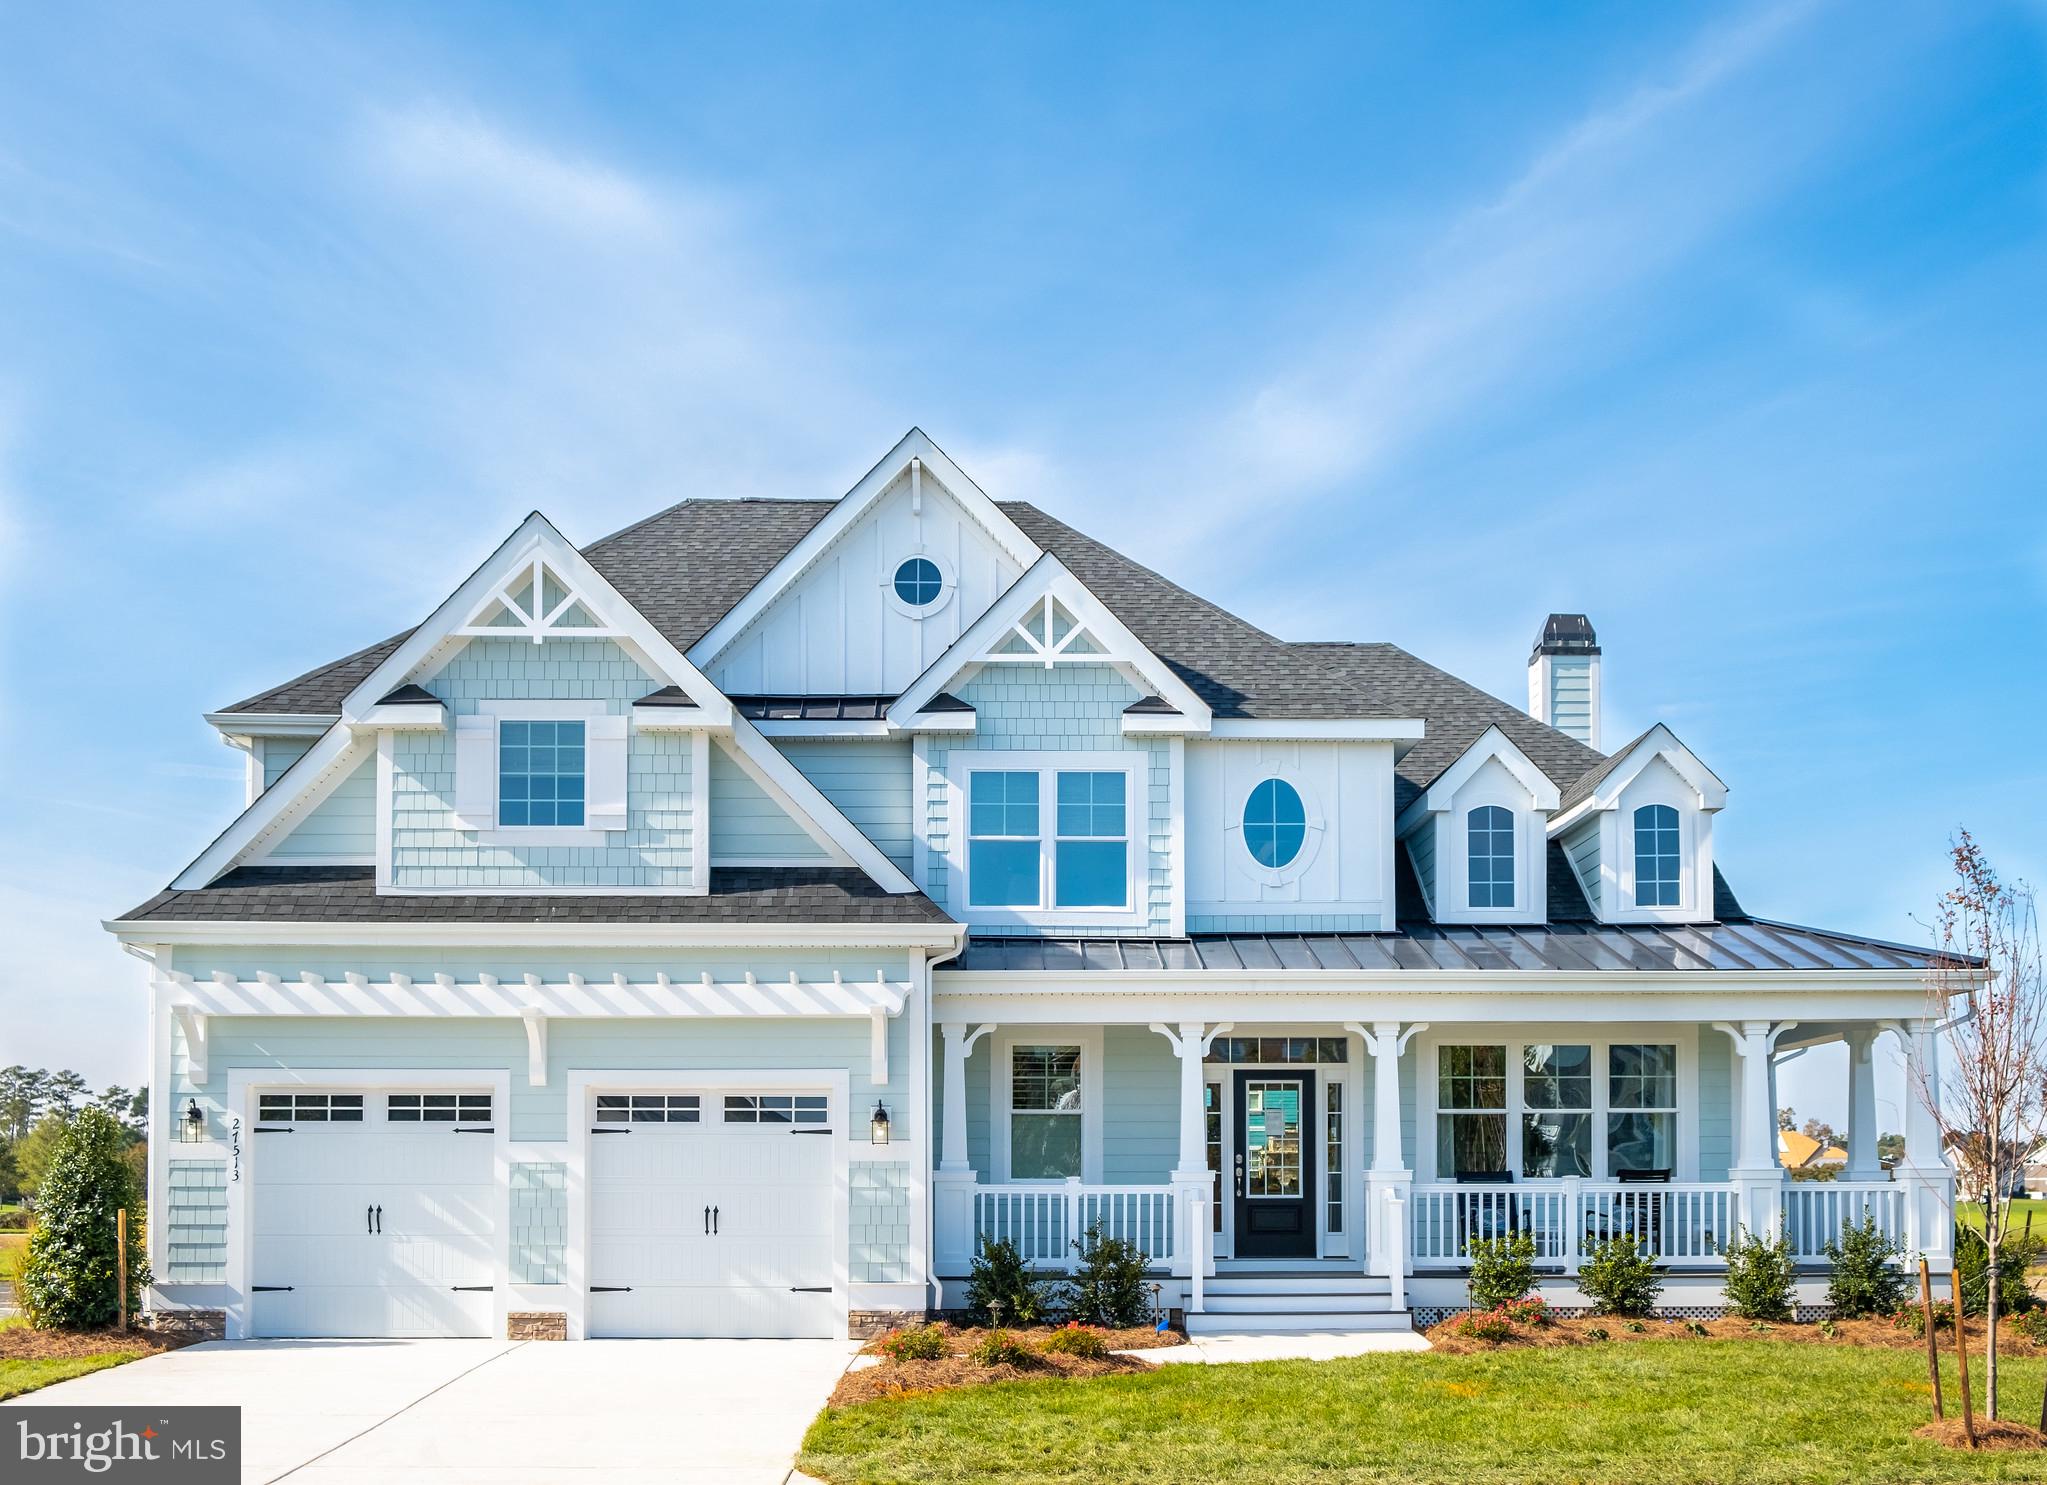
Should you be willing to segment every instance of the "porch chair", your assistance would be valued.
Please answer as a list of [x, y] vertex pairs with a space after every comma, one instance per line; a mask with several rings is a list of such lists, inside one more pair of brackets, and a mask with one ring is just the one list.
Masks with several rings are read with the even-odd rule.
[[[1457, 1225], [1467, 1241], [1480, 1238], [1491, 1239], [1518, 1231], [1521, 1225], [1520, 1203], [1513, 1199], [1488, 1202], [1475, 1195], [1460, 1195], [1457, 1199]], [[1509, 1169], [1486, 1171], [1457, 1171], [1454, 1178], [1458, 1185], [1512, 1185], [1514, 1175]]]
[[[1626, 1235], [1647, 1246], [1652, 1254], [1661, 1255], [1665, 1200], [1660, 1195], [1631, 1193], [1619, 1197], [1606, 1209], [1609, 1215], [1603, 1217], [1596, 1212], [1588, 1213], [1586, 1236], [1588, 1247], [1618, 1235]], [[1672, 1174], [1671, 1168], [1622, 1168], [1615, 1171], [1616, 1184], [1624, 1186], [1669, 1184]]]

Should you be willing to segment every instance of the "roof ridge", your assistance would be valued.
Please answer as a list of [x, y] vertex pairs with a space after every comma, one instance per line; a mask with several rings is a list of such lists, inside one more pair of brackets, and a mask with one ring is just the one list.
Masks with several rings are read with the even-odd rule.
[[695, 505], [768, 504], [792, 505], [799, 504], [836, 504], [841, 497], [707, 496], [690, 496], [659, 509], [608, 534], [594, 539], [578, 549], [586, 556], [595, 548], [614, 542], [686, 507]]

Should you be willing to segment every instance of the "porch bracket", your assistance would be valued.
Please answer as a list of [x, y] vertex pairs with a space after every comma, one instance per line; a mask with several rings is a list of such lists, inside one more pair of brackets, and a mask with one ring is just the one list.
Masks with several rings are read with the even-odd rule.
[[545, 1086], [547, 1082], [547, 1042], [548, 1020], [546, 1012], [538, 1007], [526, 1007], [520, 1013], [526, 1036], [529, 1060], [528, 1073], [529, 1085], [536, 1087]]
[[885, 1086], [889, 1081], [888, 1026], [889, 1014], [885, 1007], [877, 1005], [869, 1012], [870, 1026], [870, 1082], [877, 1087]]
[[176, 1005], [171, 1008], [173, 1017], [184, 1037], [187, 1053], [187, 1082], [195, 1087], [202, 1086], [208, 1081], [208, 1054], [209, 1018], [206, 1013], [191, 1005]]

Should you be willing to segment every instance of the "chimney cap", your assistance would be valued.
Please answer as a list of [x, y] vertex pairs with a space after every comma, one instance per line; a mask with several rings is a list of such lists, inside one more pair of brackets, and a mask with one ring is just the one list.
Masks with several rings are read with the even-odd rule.
[[1541, 655], [1599, 655], [1600, 651], [1595, 630], [1585, 614], [1552, 613], [1547, 619], [1531, 654], [1531, 662]]

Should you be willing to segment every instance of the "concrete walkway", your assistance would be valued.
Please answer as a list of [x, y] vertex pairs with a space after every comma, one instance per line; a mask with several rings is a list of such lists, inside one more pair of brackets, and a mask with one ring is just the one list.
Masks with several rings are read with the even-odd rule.
[[1283, 1360], [1325, 1360], [1376, 1353], [1426, 1351], [1432, 1348], [1424, 1336], [1411, 1331], [1383, 1331], [1249, 1332], [1192, 1336], [1184, 1346], [1122, 1352], [1161, 1364], [1187, 1364], [1253, 1362]]
[[704, 1481], [716, 1485], [783, 1485], [804, 1432], [857, 1348], [847, 1341], [667, 1341], [516, 1343], [485, 1341], [257, 1341], [195, 1345], [47, 1388], [18, 1400], [29, 1405], [239, 1404], [243, 1409], [244, 1485], [289, 1479], [297, 1485], [334, 1485], [421, 1479], [440, 1485], [543, 1485], [556, 1480], [626, 1485], [644, 1481]]

